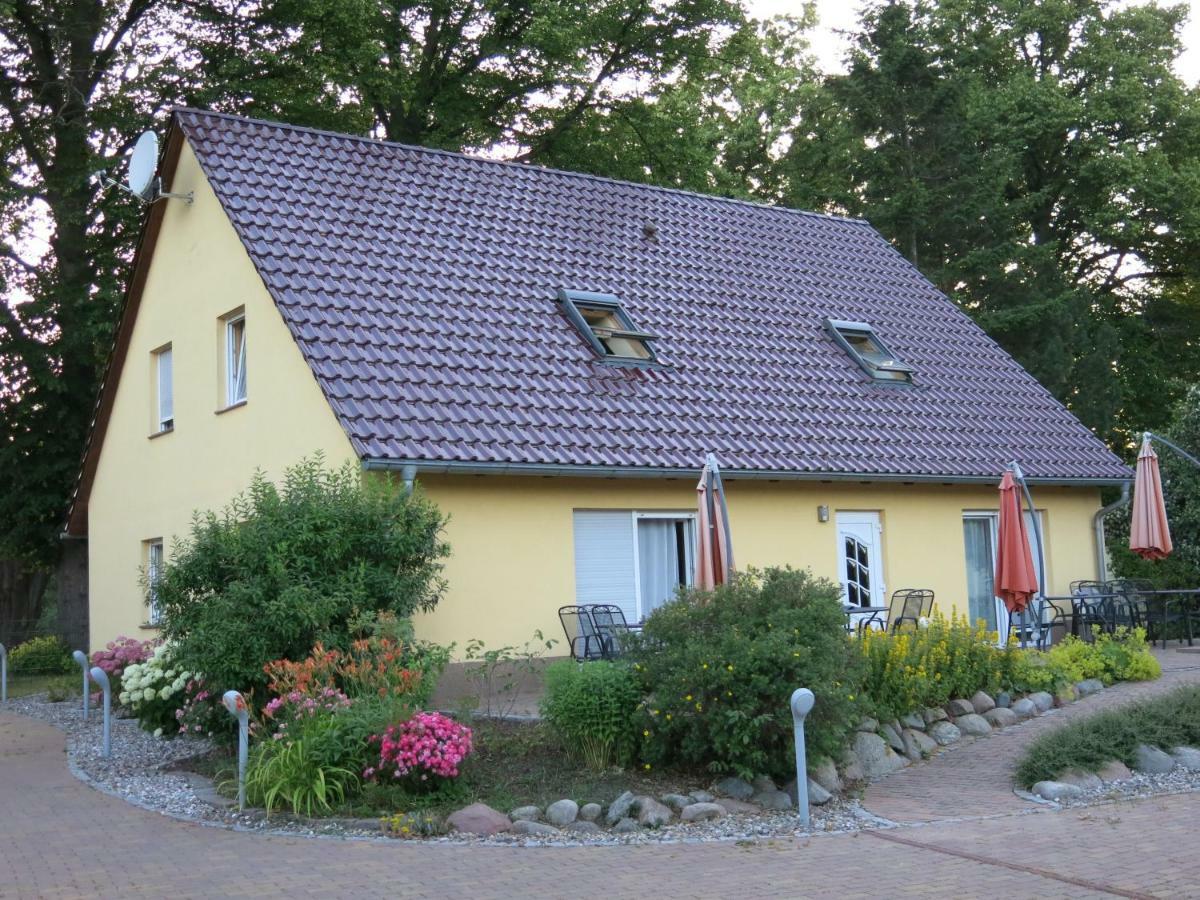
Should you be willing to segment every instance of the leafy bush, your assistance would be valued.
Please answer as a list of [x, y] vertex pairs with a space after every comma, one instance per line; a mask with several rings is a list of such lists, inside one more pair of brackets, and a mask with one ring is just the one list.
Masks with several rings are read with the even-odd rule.
[[358, 779], [354, 772], [345, 768], [326, 764], [309, 740], [266, 741], [256, 744], [247, 763], [246, 792], [248, 802], [266, 809], [268, 816], [275, 808], [287, 804], [294, 813], [309, 815], [331, 811], [334, 806], [343, 802], [348, 791], [354, 789]]
[[1121, 681], [1153, 680], [1161, 675], [1161, 667], [1147, 643], [1145, 630], [1140, 628], [1130, 629], [1121, 627], [1114, 634], [1098, 633], [1093, 644], [1086, 643], [1071, 635], [1044, 653], [1030, 650], [1022, 651], [1013, 674], [1013, 686], [1020, 690], [1057, 692], [1064, 687], [1085, 679], [1101, 679], [1106, 685]]
[[420, 712], [406, 721], [389, 726], [383, 734], [372, 737], [372, 743], [377, 743], [380, 747], [378, 764], [363, 773], [365, 778], [394, 779], [405, 779], [412, 783], [431, 783], [429, 787], [435, 787], [439, 782], [456, 778], [459, 774], [459, 766], [472, 751], [472, 733], [470, 729], [439, 713]]
[[940, 706], [953, 697], [968, 697], [980, 690], [993, 692], [1010, 684], [1015, 664], [1013, 651], [998, 649], [996, 632], [989, 632], [981, 621], [972, 627], [965, 618], [952, 614], [949, 619], [936, 611], [926, 626], [898, 634], [870, 631], [864, 633], [858, 645], [867, 663], [861, 692], [868, 697], [873, 711], [883, 719], [894, 719], [923, 707]]
[[66, 674], [76, 668], [70, 649], [58, 636], [33, 637], [14, 648], [8, 654], [8, 667], [11, 675], [46, 674]]
[[570, 753], [593, 769], [602, 770], [613, 765], [624, 765], [632, 759], [637, 745], [634, 717], [640, 698], [638, 688], [628, 665], [603, 661], [577, 663], [572, 660], [560, 660], [545, 669], [545, 689], [541, 704], [542, 715], [559, 736]]
[[352, 465], [329, 471], [319, 456], [287, 470], [279, 487], [257, 474], [247, 492], [235, 498], [223, 512], [195, 516], [190, 535], [161, 569], [156, 591], [166, 639], [174, 642], [181, 667], [203, 673], [209, 683], [260, 694], [267, 684], [263, 666], [271, 660], [303, 658], [317, 642], [334, 649], [348, 649], [352, 639], [352, 623], [373, 612], [387, 611], [403, 618], [418, 610], [433, 610], [443, 588], [440, 559], [449, 551], [441, 536], [444, 521], [437, 509], [417, 492], [410, 496], [386, 478], [366, 478]]
[[1138, 744], [1144, 743], [1168, 750], [1181, 745], [1200, 746], [1200, 687], [1187, 686], [1150, 700], [1140, 700], [1058, 728], [1040, 737], [1029, 746], [1017, 769], [1017, 781], [1027, 788], [1042, 780], [1053, 780], [1066, 770], [1096, 771], [1114, 758], [1131, 766], [1135, 763], [1134, 751]]
[[785, 775], [793, 768], [793, 728], [788, 699], [795, 688], [808, 687], [816, 696], [816, 704], [806, 723], [808, 758], [839, 757], [843, 741], [857, 720], [857, 687], [861, 682], [862, 657], [845, 632], [839, 585], [802, 571], [774, 568], [759, 572], [750, 570], [710, 593], [692, 590], [656, 610], [647, 620], [641, 638], [630, 642], [633, 668], [646, 699], [637, 717], [647, 764], [670, 762], [705, 765], [715, 772], [732, 771], [744, 776], [759, 774]]
[[189, 681], [195, 678], [176, 663], [171, 646], [163, 644], [156, 647], [150, 658], [144, 663], [130, 665], [124, 670], [119, 702], [134, 714], [142, 728], [159, 736], [170, 736], [179, 732], [179, 720], [175, 713], [186, 700], [184, 693]]
[[540, 630], [536, 630], [532, 639], [519, 648], [512, 645], [489, 649], [480, 639], [472, 639], [465, 645], [463, 670], [467, 681], [474, 687], [474, 696], [466, 699], [469, 712], [482, 712], [483, 716], [504, 718], [512, 714], [525, 686], [536, 678], [543, 669], [542, 659], [558, 642], [554, 639], [547, 639]]

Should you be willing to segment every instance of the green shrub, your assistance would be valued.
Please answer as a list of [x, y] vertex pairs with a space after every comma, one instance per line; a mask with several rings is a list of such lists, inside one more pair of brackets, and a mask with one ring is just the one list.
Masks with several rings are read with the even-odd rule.
[[11, 675], [47, 674], [66, 674], [76, 668], [70, 649], [58, 636], [43, 636], [29, 639], [12, 649], [8, 654], [8, 667]]
[[759, 572], [751, 569], [710, 594], [692, 589], [654, 612], [648, 619], [641, 637], [631, 642], [631, 662], [646, 699], [637, 718], [647, 765], [674, 762], [706, 766], [714, 772], [785, 775], [794, 768], [793, 726], [788, 699], [795, 688], [808, 687], [816, 696], [816, 705], [807, 720], [806, 741], [809, 758], [840, 757], [843, 741], [857, 720], [857, 687], [861, 682], [862, 658], [847, 636], [839, 586], [804, 571], [774, 568]]
[[433, 610], [443, 587], [440, 559], [449, 551], [441, 536], [444, 520], [434, 505], [417, 493], [409, 495], [385, 478], [365, 478], [354, 465], [328, 470], [319, 456], [287, 470], [278, 488], [259, 473], [246, 493], [235, 498], [221, 514], [208, 513], [194, 517], [191, 534], [162, 568], [156, 590], [166, 638], [174, 643], [179, 663], [218, 688], [260, 692], [267, 682], [262, 666], [273, 659], [301, 659], [317, 644], [345, 650], [353, 636], [353, 625], [365, 615], [385, 610], [403, 619], [418, 610]]
[[1118, 628], [1114, 634], [1099, 633], [1092, 644], [1070, 635], [1044, 653], [1031, 650], [1021, 651], [1013, 677], [1013, 687], [1019, 690], [1057, 692], [1064, 687], [1085, 679], [1099, 679], [1107, 684], [1123, 681], [1151, 680], [1161, 676], [1161, 668], [1147, 643], [1144, 629]]
[[1114, 758], [1132, 767], [1136, 745], [1143, 743], [1169, 750], [1180, 745], [1200, 746], [1200, 686], [1187, 686], [1150, 700], [1136, 701], [1119, 708], [1100, 713], [1056, 729], [1034, 741], [1026, 751], [1017, 768], [1017, 781], [1026, 788], [1041, 780], [1053, 780], [1066, 770], [1096, 771]]
[[562, 660], [547, 667], [545, 673], [545, 690], [541, 705], [542, 715], [560, 737], [568, 751], [593, 769], [602, 770], [610, 766], [626, 764], [632, 758], [636, 744], [633, 718], [641, 696], [629, 668], [625, 664], [603, 661], [577, 663], [571, 660]]
[[325, 763], [305, 739], [286, 742], [265, 741], [256, 745], [247, 764], [246, 783], [247, 802], [266, 809], [268, 815], [276, 808], [287, 804], [295, 814], [328, 813], [334, 806], [344, 802], [347, 792], [357, 786], [358, 776], [350, 770]]

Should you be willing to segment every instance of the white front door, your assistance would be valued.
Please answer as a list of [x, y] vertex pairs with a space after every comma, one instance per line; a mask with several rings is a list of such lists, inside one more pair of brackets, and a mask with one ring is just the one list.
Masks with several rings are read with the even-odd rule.
[[878, 512], [849, 512], [837, 511], [836, 517], [839, 576], [843, 589], [845, 603], [851, 607], [884, 606], [886, 597], [882, 563], [882, 529]]

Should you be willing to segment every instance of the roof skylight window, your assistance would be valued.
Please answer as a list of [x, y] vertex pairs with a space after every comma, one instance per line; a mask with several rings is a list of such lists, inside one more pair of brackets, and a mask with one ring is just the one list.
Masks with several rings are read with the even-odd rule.
[[610, 362], [630, 364], [652, 364], [657, 361], [651, 344], [658, 336], [642, 331], [636, 326], [615, 295], [571, 290], [558, 290], [559, 299], [567, 316], [599, 356]]
[[847, 353], [875, 380], [911, 383], [914, 369], [900, 360], [889, 350], [870, 324], [827, 319], [825, 323], [832, 336]]

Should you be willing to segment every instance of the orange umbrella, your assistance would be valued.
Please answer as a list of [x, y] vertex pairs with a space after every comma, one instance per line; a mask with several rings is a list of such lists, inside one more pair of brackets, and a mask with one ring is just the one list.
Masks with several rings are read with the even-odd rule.
[[1164, 503], [1157, 456], [1148, 435], [1144, 437], [1137, 463], [1130, 542], [1130, 550], [1147, 559], [1160, 559], [1170, 554], [1173, 547]]
[[999, 531], [996, 563], [995, 586], [996, 595], [1001, 598], [1010, 613], [1019, 613], [1024, 611], [1032, 596], [1038, 589], [1038, 581], [1029, 545], [1024, 518], [1022, 514], [1019, 489], [1011, 471], [1006, 471], [1000, 484]]
[[717, 461], [714, 455], [709, 453], [697, 487], [699, 523], [696, 585], [703, 590], [710, 591], [720, 584], [727, 582], [733, 570], [733, 564], [726, 501]]

